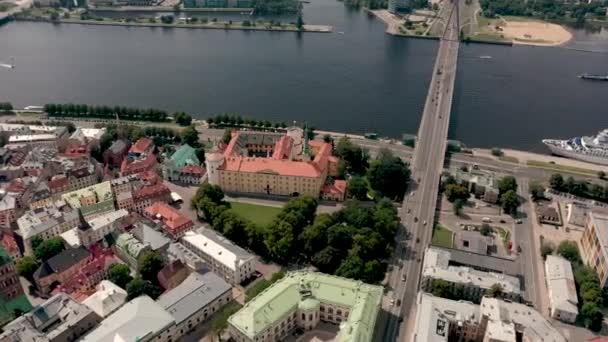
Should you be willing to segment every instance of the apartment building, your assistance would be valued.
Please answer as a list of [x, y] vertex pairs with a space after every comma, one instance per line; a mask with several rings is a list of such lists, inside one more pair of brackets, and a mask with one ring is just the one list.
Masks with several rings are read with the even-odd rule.
[[548, 255], [545, 262], [545, 274], [549, 296], [551, 317], [569, 323], [574, 323], [578, 314], [578, 299], [574, 277], [571, 265], [569, 261], [559, 256], [552, 255]]
[[589, 212], [587, 223], [580, 242], [581, 246], [580, 250], [583, 261], [597, 272], [601, 286], [605, 288], [608, 284], [608, 215], [595, 212]]

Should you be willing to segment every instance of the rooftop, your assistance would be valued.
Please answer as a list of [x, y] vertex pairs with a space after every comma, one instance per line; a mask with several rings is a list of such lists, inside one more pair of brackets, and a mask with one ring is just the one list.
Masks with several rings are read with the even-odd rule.
[[578, 299], [574, 277], [571, 265], [569, 261], [561, 257], [552, 255], [548, 255], [545, 262], [546, 277], [548, 284], [551, 307], [567, 312], [578, 313]]
[[153, 142], [151, 139], [147, 138], [143, 137], [145, 138], [141, 138], [134, 144], [133, 144], [129, 150], [129, 153], [134, 153], [141, 154], [147, 151], [152, 145], [153, 147]]
[[470, 302], [462, 301], [456, 301], [434, 296], [423, 292], [418, 293], [415, 333], [416, 332], [417, 341], [432, 342], [448, 342], [449, 324], [459, 324], [466, 323], [474, 325], [479, 324], [481, 315], [479, 306]]
[[34, 135], [14, 135], [9, 137], [9, 143], [22, 143], [26, 142], [43, 141], [54, 141], [58, 138], [53, 134], [38, 134]]
[[176, 324], [179, 324], [217, 299], [226, 293], [231, 291], [231, 286], [218, 276], [210, 271], [204, 274], [195, 272], [189, 275], [180, 285], [160, 296], [158, 300], [159, 305], [172, 315], [175, 320]]
[[88, 221], [91, 228], [95, 231], [107, 226], [111, 224], [120, 219], [129, 215], [128, 211], [124, 209], [119, 210], [115, 211], [104, 214], [93, 219]]
[[234, 244], [223, 236], [209, 228], [202, 227], [195, 232], [191, 231], [186, 233], [182, 239], [186, 241], [205, 253], [209, 255], [229, 269], [234, 270], [239, 266], [256, 257], [240, 247]]
[[166, 246], [171, 243], [171, 239], [167, 237], [163, 234], [143, 222], [139, 222], [135, 224], [135, 227], [129, 232], [141, 242], [150, 246], [153, 250], [157, 250], [162, 248]]
[[93, 196], [96, 198], [96, 203], [113, 200], [113, 197], [111, 189], [111, 183], [108, 181], [100, 183], [85, 188], [66, 193], [61, 196], [72, 208], [77, 209], [81, 207], [81, 198]]
[[184, 144], [178, 149], [173, 153], [170, 159], [176, 167], [182, 167], [188, 165], [200, 165], [201, 163], [199, 159], [197, 158], [195, 149], [188, 145], [189, 144]]
[[594, 225], [599, 241], [599, 245], [603, 248], [606, 254], [608, 251], [608, 215], [600, 214], [596, 212], [590, 212], [589, 216], [590, 218], [590, 223]]
[[35, 278], [42, 278], [50, 275], [54, 273], [60, 273], [65, 271], [84, 259], [88, 258], [92, 255], [85, 247], [78, 247], [76, 248], [69, 248], [52, 257], [41, 264], [34, 274]]
[[161, 220], [171, 233], [172, 233], [184, 225], [192, 224], [192, 220], [188, 218], [175, 209], [162, 202], [157, 202], [145, 209], [145, 213], [151, 217], [155, 217]]
[[313, 272], [298, 271], [289, 273], [282, 279], [272, 285], [246, 304], [228, 320], [230, 324], [248, 337], [253, 339], [274, 323], [297, 308], [299, 303], [309, 298], [313, 298], [323, 303], [329, 303], [349, 308], [350, 312], [347, 320], [341, 324], [339, 333], [336, 340], [341, 342], [362, 341], [371, 341], [383, 293], [383, 287], [365, 284], [359, 281]]
[[101, 317], [106, 317], [123, 305], [126, 301], [127, 295], [126, 291], [108, 280], [102, 280], [96, 287], [97, 291], [92, 295], [83, 301], [82, 303], [91, 309]]
[[108, 150], [115, 154], [121, 154], [125, 152], [127, 150], [128, 146], [127, 142], [121, 139], [114, 141], [114, 143], [110, 146]]
[[40, 208], [26, 212], [24, 215], [17, 219], [17, 223], [19, 227], [20, 235], [25, 239], [39, 234], [64, 222], [74, 222], [74, 228], [77, 224], [78, 214], [77, 210], [71, 209], [67, 211], [62, 211], [55, 207], [48, 208]]
[[142, 296], [136, 298], [125, 304], [119, 309], [102, 321], [98, 327], [82, 338], [81, 342], [98, 342], [137, 341], [144, 338], [150, 339], [166, 330], [175, 323], [172, 316], [168, 313], [157, 303], [147, 296]]

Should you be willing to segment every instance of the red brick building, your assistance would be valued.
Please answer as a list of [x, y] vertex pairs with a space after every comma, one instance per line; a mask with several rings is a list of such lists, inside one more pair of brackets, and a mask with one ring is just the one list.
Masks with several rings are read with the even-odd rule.
[[120, 175], [124, 176], [141, 173], [151, 170], [155, 166], [157, 162], [156, 156], [154, 154], [150, 154], [140, 159], [129, 162], [127, 157], [122, 161]]
[[23, 294], [23, 291], [17, 274], [15, 268], [15, 263], [6, 251], [2, 248], [0, 248], [0, 293], [6, 301]]
[[154, 221], [157, 221], [161, 223], [164, 230], [175, 239], [179, 238], [185, 234], [185, 232], [192, 229], [194, 225], [193, 221], [183, 215], [173, 208], [162, 202], [157, 202], [145, 209], [144, 215]]

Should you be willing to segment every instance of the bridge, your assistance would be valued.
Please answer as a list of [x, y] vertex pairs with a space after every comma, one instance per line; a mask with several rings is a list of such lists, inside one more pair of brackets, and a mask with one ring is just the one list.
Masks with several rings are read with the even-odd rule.
[[445, 156], [453, 93], [456, 74], [459, 42], [458, 0], [455, 0], [445, 19], [445, 26], [438, 51], [419, 129], [413, 158], [410, 166], [412, 173], [410, 185], [403, 202], [400, 214], [402, 224], [405, 229], [400, 229], [396, 237], [397, 242], [391, 263], [392, 268], [388, 276], [389, 295], [393, 298], [384, 303], [384, 311], [388, 312], [385, 318], [380, 341], [403, 341], [406, 337], [406, 325], [413, 329], [413, 317], [422, 267], [424, 250], [431, 242], [434, 218], [438, 196], [439, 184]]

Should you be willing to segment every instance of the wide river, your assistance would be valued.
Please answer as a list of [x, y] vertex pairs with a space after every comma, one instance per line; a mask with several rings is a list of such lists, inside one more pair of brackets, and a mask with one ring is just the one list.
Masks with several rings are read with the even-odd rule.
[[[384, 24], [362, 12], [348, 9], [335, 0], [314, 0], [305, 7], [304, 19], [307, 23], [334, 25], [334, 34], [307, 34], [210, 30], [110, 27], [22, 22], [13, 22], [0, 27], [0, 62], [14, 58], [15, 70], [0, 69], [0, 101], [10, 101], [16, 106], [37, 105], [52, 102], [64, 102], [151, 107], [187, 111], [200, 118], [219, 113], [235, 113], [270, 120], [307, 122], [323, 129], [353, 132], [374, 132], [393, 137], [417, 131], [438, 43], [434, 41], [391, 37], [384, 33]], [[562, 138], [592, 134], [608, 126], [608, 83], [582, 81], [575, 76], [580, 73], [608, 73], [608, 30], [596, 32], [575, 31], [575, 40], [564, 47], [554, 48], [468, 44], [461, 46], [450, 136], [472, 146], [483, 147], [500, 146], [545, 152], [540, 140], [547, 137]]]

